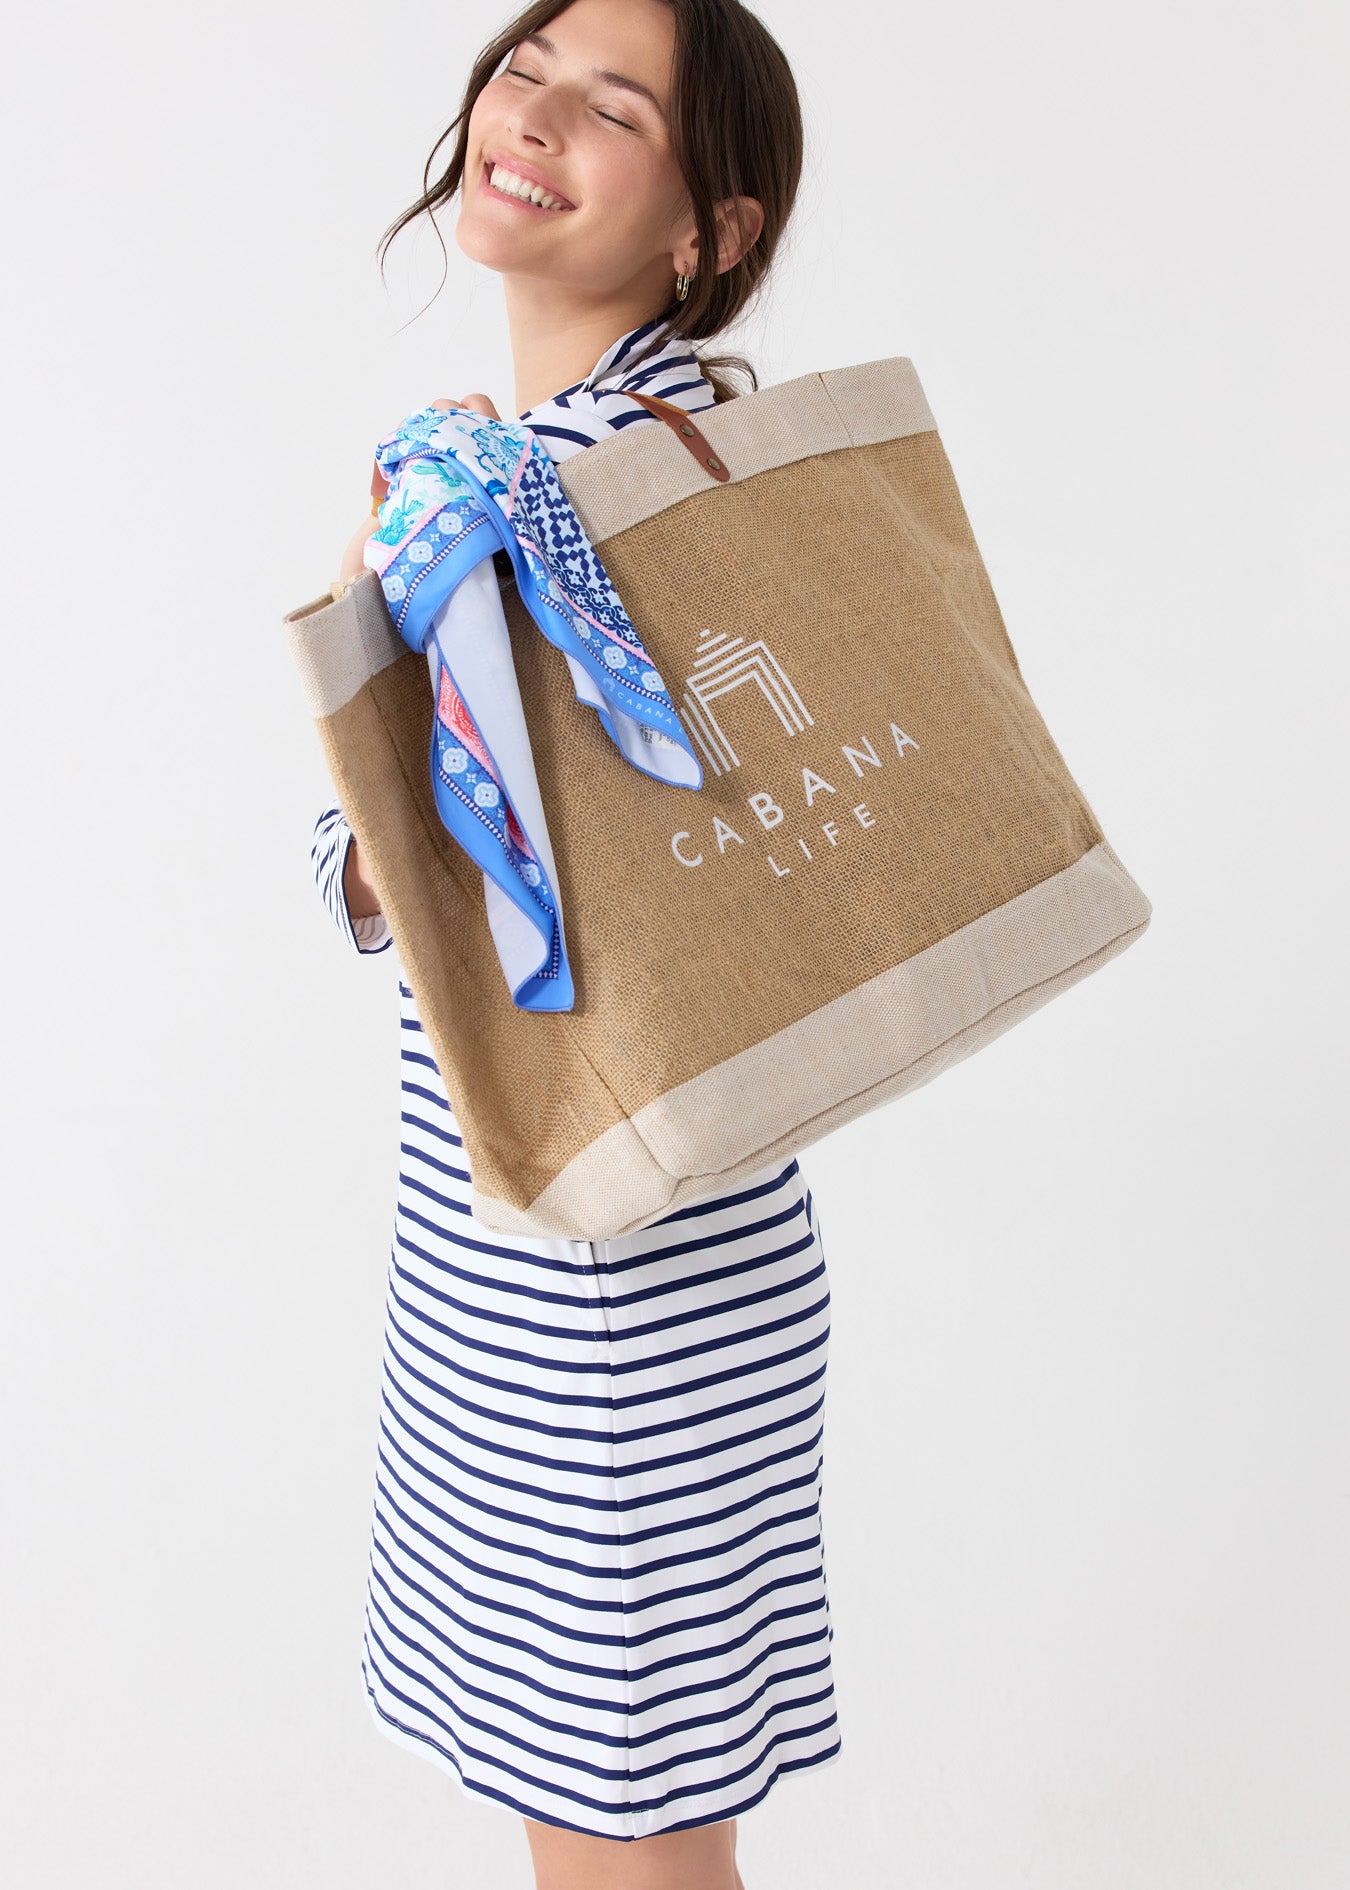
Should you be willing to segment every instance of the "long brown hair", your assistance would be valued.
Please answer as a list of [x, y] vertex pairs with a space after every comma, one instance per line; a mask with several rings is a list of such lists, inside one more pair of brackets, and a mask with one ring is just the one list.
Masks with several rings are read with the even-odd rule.
[[[799, 95], [785, 54], [757, 16], [737, 0], [661, 0], [675, 15], [675, 44], [670, 116], [671, 147], [693, 204], [700, 258], [717, 257], [716, 201], [741, 194], [758, 200], [764, 211], [763, 230], [738, 261], [720, 273], [700, 262], [684, 300], [676, 299], [673, 281], [661, 328], [630, 360], [635, 364], [673, 335], [694, 342], [717, 335], [741, 314], [765, 277], [791, 213], [801, 176], [804, 140]], [[424, 167], [423, 194], [384, 231], [378, 251], [381, 271], [392, 239], [405, 225], [447, 203], [462, 186], [469, 118], [477, 98], [504, 58], [527, 33], [539, 30], [564, 10], [569, 0], [534, 0], [486, 45], [472, 67], [459, 113], [435, 143]], [[741, 392], [719, 369], [740, 372], [758, 389], [757, 373], [743, 355], [696, 355], [719, 403]], [[459, 129], [447, 168], [433, 182], [430, 174], [439, 149]]]

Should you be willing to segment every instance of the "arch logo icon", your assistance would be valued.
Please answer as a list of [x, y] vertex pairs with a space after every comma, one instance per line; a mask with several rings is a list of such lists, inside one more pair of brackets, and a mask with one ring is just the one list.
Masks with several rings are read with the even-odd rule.
[[754, 685], [789, 737], [814, 723], [793, 683], [761, 638], [751, 642], [706, 630], [698, 643], [694, 668], [687, 680], [683, 699], [690, 732], [713, 773], [719, 776], [740, 766], [740, 760], [717, 717], [712, 702], [747, 684]]

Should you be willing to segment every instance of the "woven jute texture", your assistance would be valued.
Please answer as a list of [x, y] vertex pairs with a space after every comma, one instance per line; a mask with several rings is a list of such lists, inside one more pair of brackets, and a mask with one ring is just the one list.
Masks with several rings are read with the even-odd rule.
[[557, 468], [704, 761], [701, 790], [670, 787], [630, 767], [574, 693], [567, 668], [507, 582], [502, 596], [553, 849], [577, 1004], [570, 1013], [526, 1014], [512, 1005], [487, 923], [481, 875], [439, 826], [427, 765], [433, 707], [425, 662], [393, 635], [373, 572], [337, 604], [318, 599], [286, 619], [340, 801], [363, 849], [464, 1135], [479, 1216], [501, 1231], [605, 1239], [648, 1223], [926, 1081], [1116, 954], [1147, 927], [1151, 906], [1112, 850], [1027, 691], [950, 466], [910, 362], [896, 359], [805, 377], [700, 415], [703, 432], [733, 472], [728, 484], [710, 482], [665, 426], [631, 428]]

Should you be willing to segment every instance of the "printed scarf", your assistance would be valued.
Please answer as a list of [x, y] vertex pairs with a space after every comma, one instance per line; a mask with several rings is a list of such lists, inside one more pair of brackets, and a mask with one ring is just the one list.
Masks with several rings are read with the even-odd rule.
[[521, 598], [545, 638], [564, 654], [578, 701], [594, 709], [607, 735], [630, 765], [668, 784], [700, 788], [703, 771], [666, 688], [557, 477], [551, 457], [525, 423], [492, 420], [467, 408], [425, 407], [409, 416], [376, 446], [376, 468], [388, 483], [378, 528], [365, 543], [365, 563], [378, 572], [392, 621], [407, 645], [428, 658], [434, 701], [430, 762], [434, 800], [444, 828], [482, 870], [489, 927], [515, 1005], [531, 1011], [570, 1011], [575, 1001], [552, 850], [532, 757], [492, 555], [500, 547], [509, 554]]

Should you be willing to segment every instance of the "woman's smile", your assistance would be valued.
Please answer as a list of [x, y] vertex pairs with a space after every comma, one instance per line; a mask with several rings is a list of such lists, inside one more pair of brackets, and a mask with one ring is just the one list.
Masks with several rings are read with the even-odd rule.
[[[563, 213], [574, 207], [570, 203], [555, 201], [547, 205], [534, 202], [528, 195], [520, 194], [532, 188], [543, 188], [522, 171], [514, 169], [511, 165], [486, 159], [481, 168], [481, 191], [491, 199], [510, 203], [541, 215], [551, 215]], [[494, 176], [500, 177], [508, 188], [500, 188], [493, 181]], [[561, 194], [545, 190], [547, 195], [555, 199]]]

